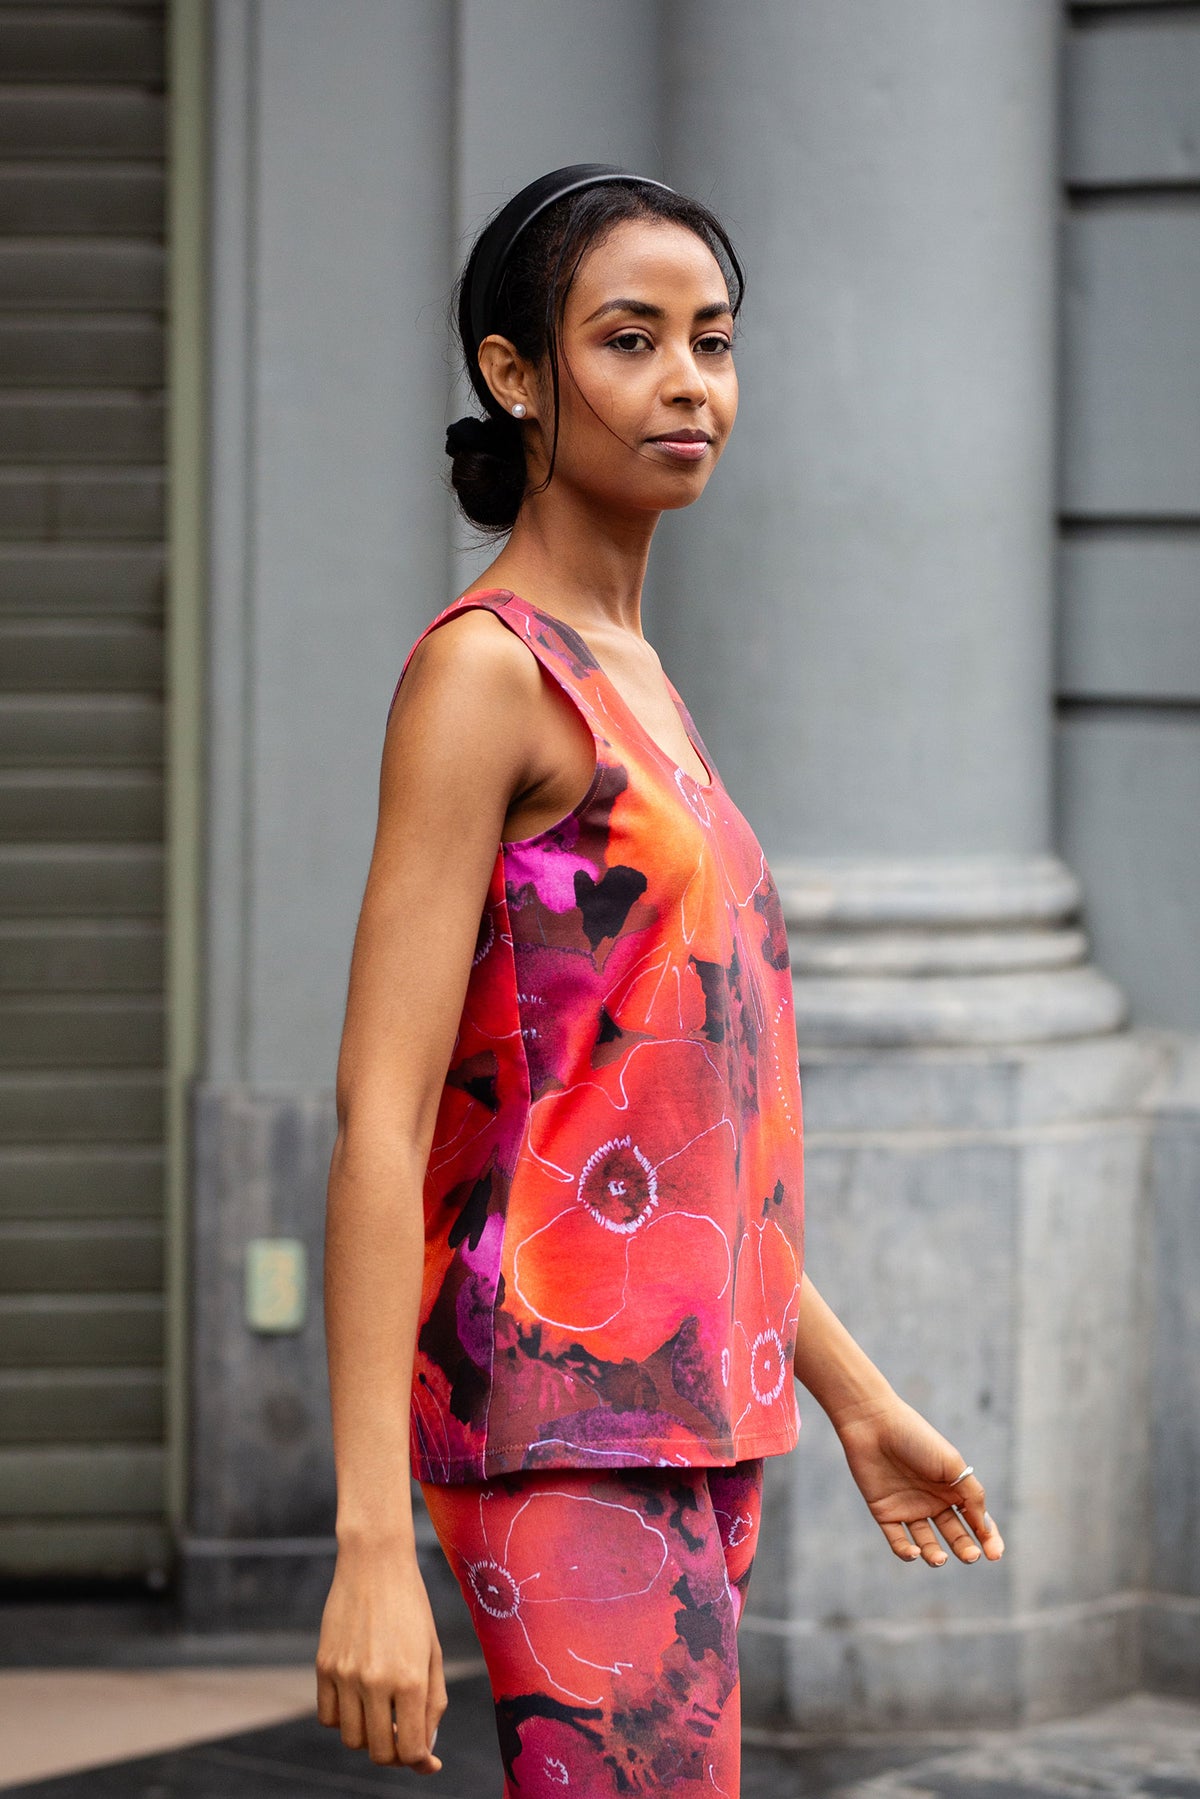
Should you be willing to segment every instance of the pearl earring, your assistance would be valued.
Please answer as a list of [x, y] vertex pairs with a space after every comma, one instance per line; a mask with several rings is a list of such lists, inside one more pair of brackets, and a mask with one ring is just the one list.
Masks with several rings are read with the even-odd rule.
[[514, 417], [520, 418], [525, 416], [526, 412], [526, 407], [524, 403], [518, 402], [512, 407], [512, 413]]

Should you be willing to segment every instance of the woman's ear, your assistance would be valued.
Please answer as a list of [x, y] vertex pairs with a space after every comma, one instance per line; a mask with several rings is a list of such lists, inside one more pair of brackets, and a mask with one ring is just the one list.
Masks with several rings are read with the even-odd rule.
[[481, 372], [490, 390], [499, 403], [509, 412], [519, 403], [525, 406], [523, 417], [532, 417], [531, 409], [535, 401], [527, 366], [510, 341], [497, 334], [491, 334], [482, 341], [478, 350], [478, 358]]

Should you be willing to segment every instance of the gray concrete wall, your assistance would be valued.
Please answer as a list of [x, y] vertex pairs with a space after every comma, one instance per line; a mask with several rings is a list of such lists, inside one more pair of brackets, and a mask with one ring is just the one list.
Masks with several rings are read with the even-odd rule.
[[1151, 1380], [1150, 1479], [1151, 1562], [1145, 1620], [1145, 1683], [1191, 1697], [1200, 1689], [1200, 1506], [1200, 1388], [1196, 1376], [1200, 1338], [1200, 1039], [1182, 1037], [1179, 1053], [1153, 1103], [1154, 1130], [1149, 1175], [1152, 1232], [1149, 1241], [1150, 1326], [1147, 1341]]
[[1145, 1249], [1151, 1420], [1143, 1678], [1148, 1684], [1192, 1694], [1200, 1677], [1200, 1547], [1195, 1530], [1200, 1434], [1196, 1403], [1200, 1222], [1200, 1084], [1195, 1033], [1200, 1021], [1200, 602], [1200, 199], [1200, 5], [1137, 9], [1087, 5], [1072, 8], [1064, 66], [1061, 505], [1056, 814], [1060, 846], [1084, 881], [1089, 929], [1098, 953], [1129, 994], [1133, 1017], [1180, 1031], [1173, 1074], [1146, 1097], [1149, 1119]]
[[350, 7], [314, 0], [299, 11], [286, 0], [218, 0], [214, 11], [215, 89], [212, 327], [213, 409], [211, 645], [206, 1071], [209, 1082], [332, 1086], [353, 927], [372, 841], [383, 725], [399, 661], [419, 627], [443, 601], [449, 579], [437, 447], [446, 382], [441, 317], [450, 247], [451, 11], [436, 0], [358, 0]]
[[1200, 1028], [1200, 932], [1195, 897], [1200, 885], [1200, 597], [1200, 170], [1200, 4], [1136, 10], [1084, 4], [1072, 9], [1065, 45], [1060, 536], [1062, 603], [1059, 617], [1057, 835], [1062, 852], [1084, 881], [1090, 929], [1099, 957], [1130, 994], [1134, 1019], [1194, 1031]]
[[1200, 1677], [1200, 1543], [1195, 1530], [1200, 1451], [1195, 1372], [1199, 1346], [1200, 1090], [1195, 1034], [1200, 1024], [1200, 647], [1200, 241], [1200, 4], [1143, 11], [1078, 4], [1070, 18], [1063, 98], [1063, 224], [1060, 608], [1058, 639], [1058, 836], [1086, 886], [1088, 925], [1098, 952], [1129, 993], [1134, 1015], [1181, 1032], [1172, 1076], [1152, 1095], [1145, 1272], [1150, 1300], [1150, 1557], [1144, 1618], [1144, 1678], [1153, 1685], [1192, 1694]]

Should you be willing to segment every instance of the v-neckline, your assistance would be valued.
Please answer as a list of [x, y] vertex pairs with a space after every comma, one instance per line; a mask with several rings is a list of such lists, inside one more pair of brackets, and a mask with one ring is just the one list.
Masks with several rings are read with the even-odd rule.
[[465, 593], [464, 600], [483, 593], [508, 594], [530, 611], [559, 629], [569, 632], [578, 639], [625, 718], [640, 737], [674, 775], [682, 774], [702, 793], [714, 791], [717, 783], [715, 771], [696, 743], [685, 712], [685, 704], [664, 671], [664, 679], [688, 741], [709, 776], [708, 782], [702, 782], [673, 758], [656, 740], [625, 699], [616, 683], [577, 628], [532, 603], [511, 589], [497, 587]]

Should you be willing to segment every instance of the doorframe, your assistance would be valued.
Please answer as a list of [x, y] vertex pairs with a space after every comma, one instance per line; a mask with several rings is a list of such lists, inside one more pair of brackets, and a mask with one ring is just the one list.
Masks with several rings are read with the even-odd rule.
[[165, 1118], [164, 1271], [165, 1509], [173, 1540], [178, 1543], [186, 1522], [188, 1475], [188, 1414], [191, 1323], [189, 1297], [191, 1093], [202, 1055], [204, 750], [206, 671], [207, 520], [209, 247], [208, 236], [211, 18], [209, 0], [166, 0], [167, 142], [166, 200], [167, 412], [166, 457], [167, 472], [165, 630]]

